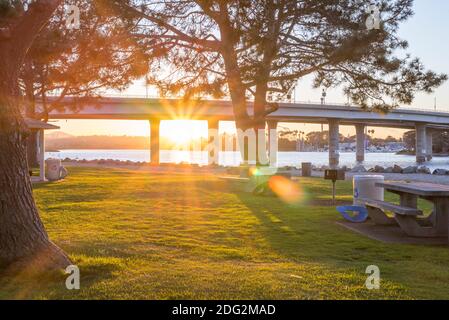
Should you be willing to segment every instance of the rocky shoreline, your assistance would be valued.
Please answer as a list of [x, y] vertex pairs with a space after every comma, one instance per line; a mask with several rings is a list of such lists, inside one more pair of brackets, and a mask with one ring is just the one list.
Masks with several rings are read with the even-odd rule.
[[[353, 168], [342, 167], [346, 172], [355, 173], [374, 173], [397, 174], [417, 174], [438, 175], [440, 176], [449, 175], [449, 170], [443, 169], [438, 169], [432, 170], [427, 167], [423, 165], [419, 166], [409, 166], [402, 168], [401, 166], [395, 165], [392, 167], [387, 167], [385, 168], [381, 166], [376, 166], [373, 168], [367, 169], [362, 165], [358, 165]], [[313, 167], [313, 171], [323, 171], [329, 168], [324, 166], [322, 167]]]
[[[392, 167], [386, 167], [378, 166], [368, 169], [362, 165], [358, 165], [352, 168], [344, 166], [341, 168], [347, 172], [352, 173], [373, 173], [396, 174], [420, 174], [444, 176], [449, 175], [449, 170], [443, 169], [436, 169], [432, 171], [424, 165], [418, 166], [410, 166], [402, 168], [401, 166], [396, 165]], [[154, 166], [147, 162], [136, 162], [128, 160], [123, 160], [125, 161], [110, 159], [88, 160], [79, 160], [66, 158], [61, 161], [64, 163], [89, 165], [112, 166], [147, 166], [149, 167]], [[179, 167], [202, 168], [219, 168], [226, 169], [232, 172], [234, 168], [238, 170], [238, 167], [229, 167], [218, 165], [206, 166], [202, 166], [198, 164], [182, 163], [175, 164], [173, 163], [164, 163], [157, 166], [162, 167]], [[297, 171], [301, 168], [290, 166], [286, 166], [278, 168], [283, 171]], [[326, 166], [316, 167], [318, 166], [312, 166], [312, 171], [322, 172], [329, 168]]]

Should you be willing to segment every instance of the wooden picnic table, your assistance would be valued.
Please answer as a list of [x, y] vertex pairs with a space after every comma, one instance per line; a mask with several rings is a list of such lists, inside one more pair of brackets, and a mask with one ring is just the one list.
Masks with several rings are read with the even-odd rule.
[[449, 186], [429, 183], [415, 182], [402, 182], [390, 182], [376, 183], [376, 186], [384, 188], [385, 190], [400, 195], [400, 205], [406, 207], [413, 208], [417, 208], [418, 202], [418, 198], [422, 198], [434, 204], [434, 209], [432, 215], [425, 220], [430, 223], [430, 226], [423, 226], [422, 219], [420, 221], [417, 217], [403, 216], [396, 216], [396, 218], [403, 229], [411, 229], [416, 236], [431, 237], [436, 237], [449, 236]]

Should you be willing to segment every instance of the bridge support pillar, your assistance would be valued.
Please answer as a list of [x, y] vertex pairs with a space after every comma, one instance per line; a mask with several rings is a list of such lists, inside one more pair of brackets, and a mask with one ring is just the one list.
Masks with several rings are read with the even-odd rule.
[[356, 131], [356, 161], [359, 162], [364, 162], [365, 160], [365, 145], [366, 141], [365, 130], [365, 125], [363, 124], [357, 124], [355, 125]]
[[276, 167], [278, 158], [277, 159], [278, 149], [278, 134], [277, 130], [278, 126], [278, 122], [273, 120], [267, 122], [268, 126], [269, 134], [269, 156], [270, 166], [272, 167]]
[[426, 159], [427, 161], [431, 161], [433, 157], [433, 130], [428, 128], [426, 132], [426, 151], [427, 151], [426, 155]]
[[330, 119], [329, 122], [329, 164], [330, 168], [334, 168], [332, 169], [338, 168], [339, 164], [339, 121], [335, 119]]
[[46, 171], [45, 166], [45, 139], [44, 130], [39, 130], [38, 133], [38, 153], [38, 157], [40, 173], [39, 180], [42, 181], [46, 181], [45, 172]]
[[426, 162], [427, 149], [426, 144], [427, 140], [426, 135], [426, 125], [424, 124], [416, 124], [416, 148], [415, 146], [416, 154], [416, 159], [417, 163], [422, 163]]
[[160, 163], [160, 121], [159, 119], [149, 120], [150, 124], [150, 146], [151, 164], [154, 165], [159, 165]]
[[208, 144], [207, 148], [208, 156], [208, 165], [218, 165], [219, 163], [220, 142], [219, 129], [219, 120], [218, 120], [212, 119], [214, 120], [208, 120]]

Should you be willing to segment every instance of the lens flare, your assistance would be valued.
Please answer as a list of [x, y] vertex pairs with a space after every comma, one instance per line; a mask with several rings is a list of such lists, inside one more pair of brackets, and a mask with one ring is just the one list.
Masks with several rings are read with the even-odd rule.
[[261, 174], [260, 170], [256, 167], [251, 167], [249, 170], [250, 177], [251, 176], [257, 176], [261, 175]]
[[296, 204], [302, 201], [304, 197], [304, 193], [299, 186], [299, 185], [291, 180], [281, 176], [272, 176], [269, 181], [269, 186], [272, 191], [281, 199], [285, 202], [291, 204]]

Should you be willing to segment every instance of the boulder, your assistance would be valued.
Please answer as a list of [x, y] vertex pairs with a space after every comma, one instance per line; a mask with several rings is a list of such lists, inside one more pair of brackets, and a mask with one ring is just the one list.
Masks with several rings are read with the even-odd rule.
[[372, 172], [379, 173], [383, 173], [385, 172], [385, 168], [381, 166], [376, 165], [374, 168], [374, 171]]
[[351, 171], [353, 173], [362, 173], [367, 172], [367, 169], [362, 165], [358, 165], [354, 167]]
[[416, 166], [410, 166], [405, 168], [404, 168], [402, 172], [404, 174], [413, 174], [417, 173], [418, 169], [418, 167]]
[[431, 172], [429, 168], [425, 166], [422, 166], [418, 168], [417, 173], [424, 174], [431, 174]]
[[449, 172], [447, 170], [443, 169], [436, 169], [435, 171], [434, 169], [433, 175], [445, 175]]
[[400, 166], [396, 165], [393, 167], [393, 173], [402, 173], [403, 170]]
[[393, 173], [393, 169], [394, 171], [393, 167], [389, 167], [385, 169], [385, 173]]

